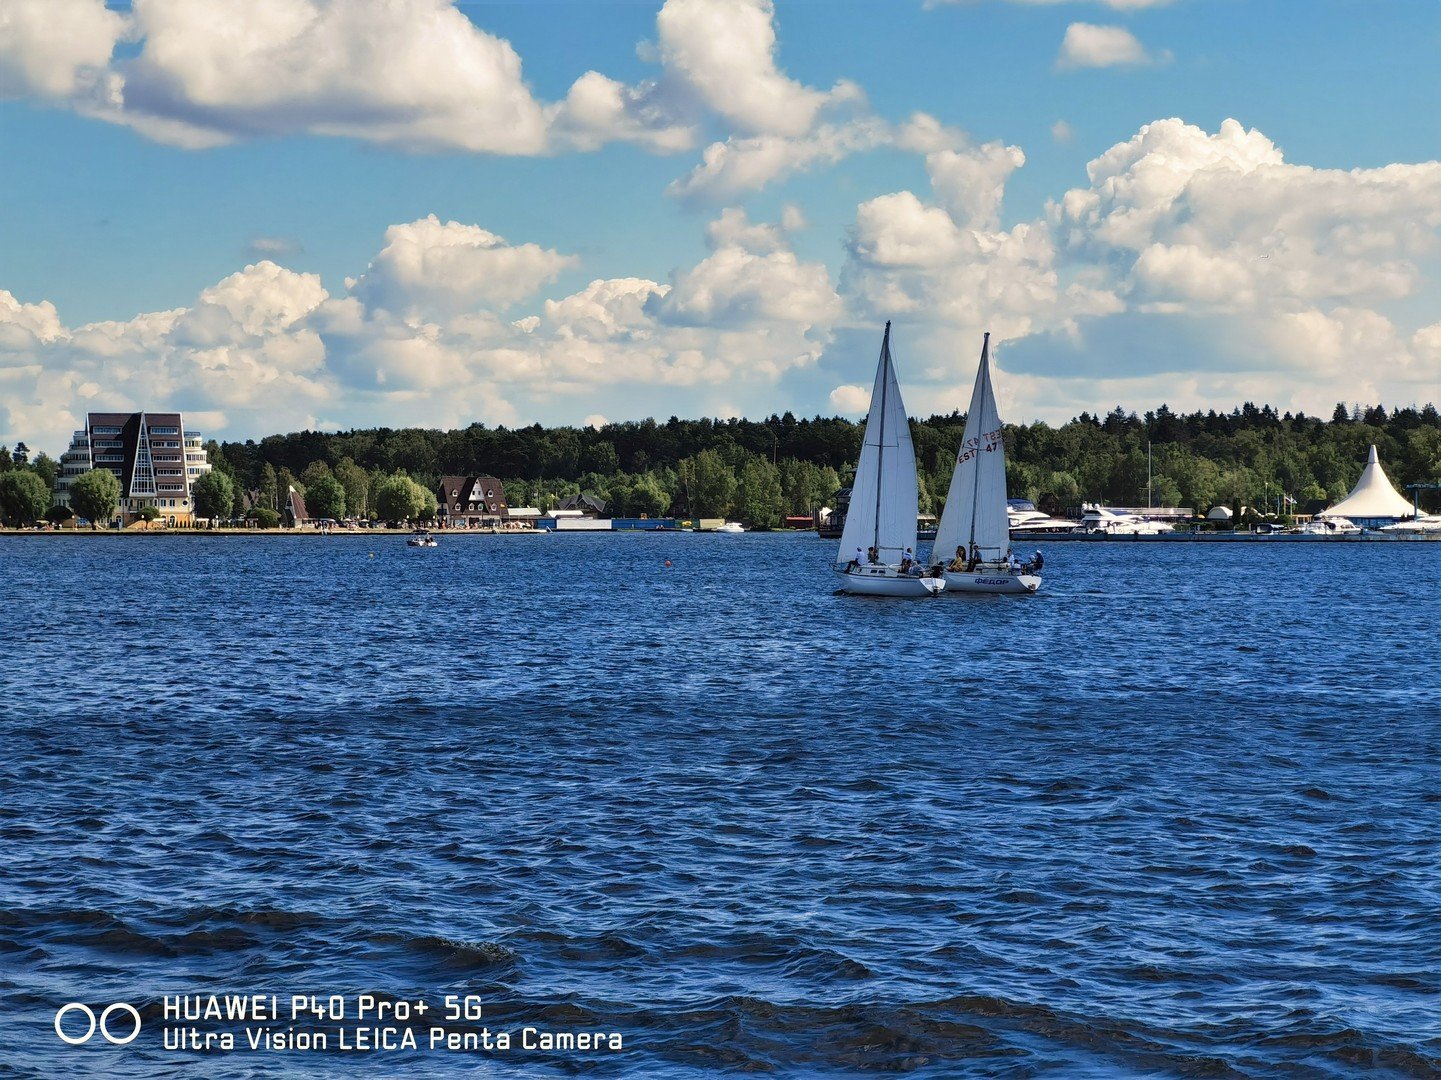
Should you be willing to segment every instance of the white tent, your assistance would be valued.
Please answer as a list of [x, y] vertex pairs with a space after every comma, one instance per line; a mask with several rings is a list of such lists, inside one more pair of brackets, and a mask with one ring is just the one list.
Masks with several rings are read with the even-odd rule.
[[1414, 512], [1412, 503], [1394, 489], [1379, 462], [1376, 447], [1371, 445], [1367, 463], [1357, 483], [1346, 498], [1322, 512], [1321, 517], [1346, 517], [1355, 520], [1394, 519], [1413, 516]]

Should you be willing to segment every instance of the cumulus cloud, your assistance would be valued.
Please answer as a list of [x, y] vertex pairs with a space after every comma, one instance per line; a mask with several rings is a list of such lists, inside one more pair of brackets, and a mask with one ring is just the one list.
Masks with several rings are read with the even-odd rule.
[[846, 415], [863, 414], [869, 410], [871, 388], [855, 384], [844, 384], [834, 387], [828, 396], [828, 401], [837, 414]]
[[34, 96], [59, 100], [81, 92], [98, 81], [126, 27], [123, 17], [106, 9], [103, 0], [9, 0], [0, 10], [0, 98]]
[[110, 108], [116, 119], [153, 119], [172, 125], [171, 134], [182, 142], [187, 131], [200, 141], [303, 132], [349, 136], [415, 149], [449, 147], [503, 154], [537, 154], [546, 144], [545, 116], [523, 81], [520, 59], [508, 42], [482, 31], [445, 0], [395, 0], [381, 5], [349, 0], [280, 0], [238, 5], [219, 0], [136, 0], [133, 30], [143, 44], [135, 58], [115, 65], [110, 93], [98, 109]]
[[1280, 150], [1264, 135], [1227, 119], [1214, 135], [1174, 118], [1145, 125], [1132, 139], [1116, 145], [1088, 165], [1089, 186], [1071, 190], [1049, 209], [1052, 222], [1075, 257], [1121, 269], [1120, 284], [1138, 303], [1200, 305], [1227, 312], [1267, 307], [1294, 310], [1323, 303], [1383, 302], [1413, 295], [1423, 275], [1421, 261], [1438, 251], [1437, 229], [1441, 226], [1441, 163], [1397, 164], [1377, 169], [1320, 169], [1286, 163]]
[[[1291, 164], [1268, 137], [1229, 119], [1214, 133], [1170, 118], [1152, 123], [1090, 162], [1087, 185], [1069, 191], [1049, 206], [1048, 219], [1058, 246], [1057, 265], [1115, 297], [1125, 317], [1078, 321], [1026, 344], [1020, 355], [1076, 366], [1089, 354], [1132, 358], [1154, 372], [1230, 372], [1196, 382], [1197, 401], [1216, 386], [1223, 401], [1241, 394], [1315, 412], [1341, 396], [1364, 400], [1412, 401], [1433, 399], [1439, 390], [1435, 364], [1428, 364], [1426, 328], [1407, 328], [1395, 306], [1422, 293], [1441, 245], [1441, 163], [1429, 162], [1348, 171]], [[1118, 326], [1132, 326], [1133, 337], [1114, 346]]]
[[702, 162], [685, 177], [672, 183], [666, 191], [673, 196], [694, 203], [727, 201], [818, 164], [833, 164], [854, 153], [876, 147], [887, 141], [888, 132], [884, 124], [871, 118], [841, 125], [823, 125], [813, 133], [797, 138], [775, 135], [734, 138], [712, 144], [704, 150]]
[[[301, 134], [350, 137], [411, 151], [450, 150], [515, 155], [594, 150], [610, 142], [628, 142], [662, 154], [692, 148], [704, 121], [716, 117], [742, 137], [808, 137], [826, 109], [864, 104], [859, 87], [843, 79], [828, 89], [810, 88], [784, 74], [777, 59], [772, 0], [667, 0], [656, 17], [657, 42], [646, 53], [660, 66], [657, 75], [630, 86], [593, 69], [578, 76], [563, 99], [549, 104], [536, 99], [525, 81], [521, 59], [509, 42], [477, 26], [450, 0], [274, 0], [236, 5], [224, 0], [136, 0], [129, 15], [106, 10], [103, 0], [11, 0], [0, 13], [0, 96], [35, 96], [66, 102], [87, 115], [130, 126], [148, 138], [198, 150], [241, 139]], [[133, 38], [138, 47], [116, 57], [115, 44]]]
[[775, 58], [774, 8], [771, 0], [667, 0], [657, 18], [660, 56], [665, 67], [685, 81], [708, 107], [746, 133], [797, 136], [809, 131], [820, 110], [828, 104], [855, 102], [861, 95], [858, 87], [844, 80], [828, 91], [817, 91], [788, 78], [778, 68]]
[[452, 314], [487, 306], [505, 307], [530, 296], [579, 260], [532, 243], [509, 245], [505, 239], [480, 227], [449, 221], [442, 224], [434, 214], [422, 219], [388, 228], [385, 235], [386, 244], [351, 289], [365, 304], [416, 318]]
[[[723, 215], [709, 228], [710, 255], [695, 265], [675, 269], [668, 283], [637, 277], [598, 279], [569, 294], [539, 300], [535, 295], [570, 258], [532, 244], [510, 244], [481, 227], [427, 218], [389, 228], [381, 250], [343, 295], [331, 295], [318, 278], [261, 260], [201, 291], [188, 307], [69, 328], [51, 303], [26, 302], [0, 290], [0, 440], [20, 438], [59, 449], [86, 410], [172, 407], [224, 417], [224, 434], [245, 435], [316, 425], [326, 416], [357, 424], [461, 426], [475, 421], [512, 424], [571, 397], [592, 414], [606, 398], [631, 409], [636, 389], [680, 388], [703, 394], [698, 410], [713, 411], [711, 393], [772, 385], [788, 372], [816, 365], [842, 309], [825, 266], [800, 260], [787, 238], [804, 220], [792, 209], [777, 223], [751, 221], [738, 210]], [[524, 299], [531, 307], [517, 318], [506, 311]]]
[[1064, 70], [1146, 65], [1166, 61], [1169, 54], [1150, 54], [1135, 36], [1122, 27], [1097, 25], [1077, 22], [1067, 28], [1056, 62], [1057, 69]]
[[[19, 435], [25, 431], [59, 449], [89, 408], [157, 408], [209, 409], [268, 430], [279, 419], [298, 423], [327, 398], [324, 347], [307, 319], [328, 296], [315, 275], [297, 274], [266, 261], [249, 266], [203, 292], [191, 308], [142, 314], [125, 322], [107, 321], [66, 328], [50, 305], [18, 305], [8, 293], [0, 293], [0, 382], [17, 395], [5, 419], [7, 429]], [[32, 341], [11, 350], [17, 329], [30, 335]]]
[[668, 88], [653, 80], [636, 87], [627, 86], [598, 72], [590, 71], [575, 81], [563, 102], [549, 110], [553, 141], [557, 146], [582, 150], [593, 150], [613, 141], [635, 143], [661, 154], [688, 149], [695, 143], [698, 117], [696, 112], [675, 101]]

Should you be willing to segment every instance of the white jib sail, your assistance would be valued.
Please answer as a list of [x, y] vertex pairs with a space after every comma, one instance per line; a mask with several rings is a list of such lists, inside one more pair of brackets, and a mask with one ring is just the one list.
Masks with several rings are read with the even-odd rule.
[[1004, 558], [1010, 550], [1006, 481], [1002, 429], [990, 376], [989, 337], [986, 333], [963, 438], [958, 453], [947, 498], [939, 525], [933, 558], [939, 562], [955, 558], [957, 548], [968, 554], [972, 544], [977, 546], [984, 561], [994, 561]]
[[918, 490], [912, 437], [889, 350], [890, 322], [887, 323], [859, 460], [838, 552], [838, 562], [848, 562], [860, 548], [863, 563], [870, 548], [875, 546], [881, 564], [897, 564], [907, 549], [913, 550], [916, 543]]

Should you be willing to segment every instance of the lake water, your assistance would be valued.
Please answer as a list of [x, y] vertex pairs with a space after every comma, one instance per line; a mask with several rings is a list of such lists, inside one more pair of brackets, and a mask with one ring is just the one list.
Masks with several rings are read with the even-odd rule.
[[[9, 654], [0, 675], [0, 1076], [572, 1075], [678, 1077], [745, 1071], [836, 1077], [865, 1070], [922, 1076], [1435, 1075], [1441, 1068], [1441, 692], [1437, 686], [1441, 544], [1051, 544], [1040, 596], [889, 601], [832, 596], [831, 545], [805, 535], [445, 537], [437, 550], [408, 550], [400, 538], [0, 538], [0, 588]], [[423, 1049], [433, 1017], [402, 1026], [422, 1041], [417, 1051], [251, 1052], [231, 1022], [240, 1049], [199, 1053], [164, 1048], [164, 996], [214, 993], [425, 998], [475, 994], [485, 1019], [453, 1029], [619, 1031], [623, 1050], [460, 1052]], [[54, 1012], [69, 1002], [135, 1004], [145, 1027], [130, 1046], [61, 1044]], [[337, 1035], [342, 1023], [262, 1024]]]

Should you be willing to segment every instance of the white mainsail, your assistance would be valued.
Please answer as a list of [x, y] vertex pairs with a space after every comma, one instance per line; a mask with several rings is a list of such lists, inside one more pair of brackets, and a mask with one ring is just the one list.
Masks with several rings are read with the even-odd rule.
[[1002, 429], [990, 376], [988, 332], [985, 338], [964, 432], [933, 550], [934, 561], [948, 561], [955, 557], [957, 548], [968, 554], [973, 543], [984, 561], [992, 562], [1004, 559], [1010, 550], [1006, 479]]
[[875, 546], [881, 564], [897, 564], [916, 543], [918, 489], [913, 445], [906, 411], [900, 394], [889, 347], [890, 323], [887, 322], [857, 469], [838, 553], [838, 562], [849, 562], [860, 548], [863, 562], [867, 551]]

